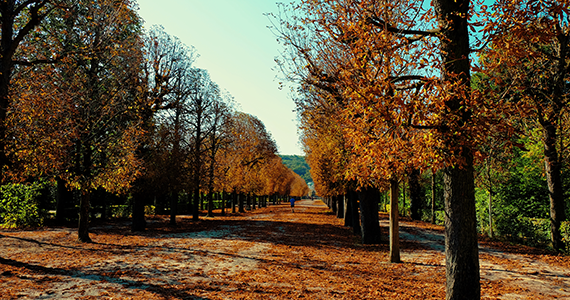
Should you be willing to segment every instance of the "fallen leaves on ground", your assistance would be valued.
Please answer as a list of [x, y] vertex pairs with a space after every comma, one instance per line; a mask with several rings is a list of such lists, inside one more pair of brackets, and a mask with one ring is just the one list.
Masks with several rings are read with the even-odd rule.
[[[130, 233], [128, 220], [94, 224], [91, 234], [94, 243], [85, 244], [77, 243], [75, 229], [62, 227], [33, 230], [0, 230], [0, 288], [4, 292], [1, 299], [278, 299], [445, 299], [445, 278], [444, 255], [438, 248], [419, 239], [442, 234], [442, 227], [420, 222], [402, 221], [402, 257], [404, 264], [388, 264], [388, 245], [361, 245], [350, 229], [318, 202], [300, 201], [292, 214], [288, 205], [274, 205], [240, 214], [233, 214], [195, 221], [186, 217], [178, 217], [178, 227], [169, 227], [167, 217], [157, 216], [149, 220], [149, 230], [141, 233]], [[484, 299], [509, 299], [513, 295], [531, 299], [542, 296], [548, 298], [568, 295], [568, 277], [558, 277], [560, 269], [570, 274], [567, 257], [506, 245], [502, 249], [500, 243], [489, 241], [481, 253], [482, 268], [482, 293]], [[535, 280], [547, 280], [559, 290], [538, 289], [524, 283], [524, 278]], [[518, 275], [510, 277], [505, 275], [510, 272]], [[387, 228], [383, 227], [383, 234], [387, 237]]]

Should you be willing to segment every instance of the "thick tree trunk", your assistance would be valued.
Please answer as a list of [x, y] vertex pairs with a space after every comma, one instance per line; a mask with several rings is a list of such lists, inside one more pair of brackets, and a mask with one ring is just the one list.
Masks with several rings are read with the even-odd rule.
[[353, 233], [353, 234], [357, 235], [361, 235], [362, 234], [361, 225], [360, 214], [359, 210], [358, 195], [354, 190], [349, 190], [347, 194], [348, 197], [352, 207], [351, 214]]
[[379, 224], [378, 213], [378, 208], [379, 192], [377, 188], [368, 187], [359, 191], [360, 206], [362, 229], [361, 227], [362, 235], [362, 244], [381, 244], [381, 233]]
[[57, 223], [60, 224], [64, 223], [69, 216], [66, 210], [68, 208], [68, 204], [73, 200], [73, 195], [71, 191], [69, 191], [65, 185], [65, 181], [58, 177], [56, 181], [57, 186], [56, 199], [56, 214], [55, 218]]
[[557, 134], [555, 124], [547, 121], [542, 122], [543, 130], [543, 138], [545, 158], [545, 168], [547, 183], [549, 191], [550, 207], [551, 235], [552, 246], [558, 252], [563, 251], [565, 247], [560, 230], [561, 222], [565, 220], [565, 207], [562, 182], [561, 177], [561, 164], [556, 146]]
[[434, 0], [433, 3], [440, 30], [439, 36], [442, 71], [442, 79], [449, 90], [443, 93], [449, 97], [445, 100], [444, 121], [450, 122], [441, 126], [440, 131], [447, 151], [455, 157], [457, 162], [445, 168], [444, 173], [446, 258], [446, 300], [460, 300], [480, 299], [480, 282], [477, 239], [473, 166], [473, 155], [468, 135], [461, 135], [462, 126], [470, 122], [472, 112], [468, 106], [470, 94], [470, 52], [468, 23], [470, 4], [470, 0]]
[[244, 205], [244, 201], [245, 195], [241, 194], [238, 194], [238, 211], [239, 213], [243, 213], [245, 212]]
[[[446, 262], [447, 299], [480, 299], [480, 282], [478, 252], [474, 187], [473, 162], [472, 156], [465, 154], [466, 165], [462, 167], [457, 166], [444, 168], [445, 206]], [[469, 149], [464, 149], [465, 153]]]
[[399, 185], [397, 179], [390, 179], [390, 218], [389, 222], [390, 238], [390, 263], [400, 263], [401, 261], [400, 257], [399, 236], [399, 219], [398, 200], [399, 190], [398, 192]]
[[144, 196], [139, 192], [134, 192], [132, 196], [133, 197], [132, 220], [131, 231], [135, 232], [136, 231], [146, 231], [145, 209]]
[[90, 197], [91, 194], [88, 188], [83, 188], [80, 201], [80, 208], [78, 228], [78, 241], [81, 242], [87, 242], [87, 243], [92, 241], [89, 236], [89, 219]]

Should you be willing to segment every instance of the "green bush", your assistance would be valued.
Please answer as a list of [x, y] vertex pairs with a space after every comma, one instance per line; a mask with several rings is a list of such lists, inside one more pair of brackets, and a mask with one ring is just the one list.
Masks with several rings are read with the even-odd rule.
[[0, 227], [8, 228], [41, 226], [46, 218], [47, 212], [40, 209], [39, 202], [40, 191], [43, 185], [39, 184], [27, 185], [19, 184], [7, 184], [0, 187], [0, 192], [2, 196], [0, 199]]

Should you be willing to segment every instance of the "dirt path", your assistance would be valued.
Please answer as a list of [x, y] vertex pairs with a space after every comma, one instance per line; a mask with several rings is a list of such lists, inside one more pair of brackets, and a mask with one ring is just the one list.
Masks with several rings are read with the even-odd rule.
[[[570, 268], [546, 263], [528, 255], [506, 252], [486, 246], [480, 246], [480, 274], [483, 281], [491, 282], [506, 283], [512, 286], [513, 290], [500, 293], [499, 299], [570, 299]], [[400, 226], [400, 236], [402, 240], [416, 241], [442, 256], [441, 264], [444, 264], [445, 239], [442, 232], [417, 227], [413, 224], [402, 222]], [[411, 262], [420, 262], [427, 257], [424, 253], [408, 253], [408, 261], [404, 255], [404, 260]], [[388, 222], [383, 220], [384, 226], [388, 226]], [[487, 294], [482, 296], [491, 296]]]
[[[388, 245], [366, 246], [360, 245], [349, 229], [342, 226], [342, 220], [328, 213], [321, 201], [298, 201], [292, 214], [288, 203], [255, 210], [246, 213], [195, 221], [185, 217], [178, 218], [178, 226], [174, 228], [167, 226], [168, 219], [159, 217], [150, 220], [148, 232], [136, 234], [129, 233], [129, 222], [116, 222], [93, 226], [91, 236], [95, 243], [77, 244], [75, 229], [63, 227], [29, 231], [0, 231], [0, 299], [287, 299], [296, 298], [321, 299], [444, 299], [445, 271], [441, 230], [418, 223], [401, 222], [402, 252], [403, 264], [388, 264]], [[570, 297], [569, 270], [566, 257], [531, 254], [499, 251], [483, 248], [481, 252], [482, 291], [485, 299], [546, 299]], [[387, 227], [383, 226], [383, 233], [387, 236]]]

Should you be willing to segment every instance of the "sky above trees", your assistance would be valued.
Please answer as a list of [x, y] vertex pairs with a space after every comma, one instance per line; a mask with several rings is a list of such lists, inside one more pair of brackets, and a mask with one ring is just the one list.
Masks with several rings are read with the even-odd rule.
[[144, 27], [148, 28], [155, 24], [163, 25], [166, 31], [188, 45], [195, 47], [200, 56], [194, 65], [209, 71], [213, 80], [234, 96], [242, 111], [255, 115], [263, 122], [276, 141], [281, 154], [294, 155], [301, 155], [302, 151], [298, 142], [296, 116], [294, 112], [295, 106], [289, 95], [289, 88], [279, 89], [280, 73], [274, 69], [276, 65], [273, 59], [278, 56], [281, 48], [274, 35], [267, 27], [271, 24], [264, 13], [277, 12], [276, 1], [260, 0], [237, 1], [233, 0], [136, 0], [139, 4], [139, 14], [145, 21]]

